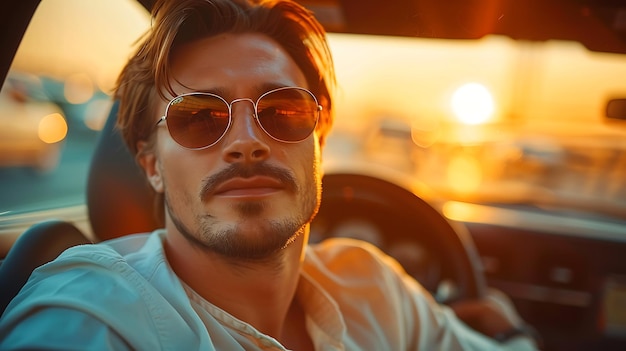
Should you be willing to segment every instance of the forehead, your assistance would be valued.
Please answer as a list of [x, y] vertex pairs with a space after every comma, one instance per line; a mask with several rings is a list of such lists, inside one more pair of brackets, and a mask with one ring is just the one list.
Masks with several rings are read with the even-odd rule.
[[201, 90], [218, 90], [239, 96], [243, 94], [250, 94], [252, 90], [267, 86], [299, 86], [307, 88], [305, 76], [291, 57], [278, 43], [266, 35], [255, 33], [247, 33], [239, 34], [228, 33], [197, 40], [178, 47], [173, 54], [170, 66], [174, 89], [179, 93]]

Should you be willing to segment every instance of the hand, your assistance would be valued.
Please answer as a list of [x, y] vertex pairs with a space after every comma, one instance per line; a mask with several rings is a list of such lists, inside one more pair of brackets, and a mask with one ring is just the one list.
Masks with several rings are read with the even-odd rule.
[[525, 324], [515, 310], [511, 301], [505, 294], [498, 290], [494, 289], [489, 289], [487, 294], [484, 298], [477, 300], [469, 300], [456, 302], [450, 306], [462, 321], [473, 329], [489, 337], [494, 337], [518, 328], [523, 328]]

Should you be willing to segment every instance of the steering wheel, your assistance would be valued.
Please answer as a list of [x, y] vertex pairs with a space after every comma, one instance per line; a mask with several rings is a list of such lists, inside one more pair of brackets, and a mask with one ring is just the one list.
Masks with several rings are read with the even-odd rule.
[[398, 260], [407, 272], [412, 275], [437, 298], [441, 294], [442, 283], [448, 287], [452, 283], [454, 294], [437, 299], [441, 302], [448, 304], [459, 300], [484, 297], [486, 289], [485, 279], [480, 267], [480, 259], [473, 241], [466, 228], [459, 223], [449, 221], [443, 215], [427, 202], [407, 189], [386, 180], [362, 174], [339, 173], [341, 174], [325, 174], [323, 181], [322, 202], [318, 213], [311, 226], [311, 243], [330, 237], [338, 236], [359, 238], [371, 242]]

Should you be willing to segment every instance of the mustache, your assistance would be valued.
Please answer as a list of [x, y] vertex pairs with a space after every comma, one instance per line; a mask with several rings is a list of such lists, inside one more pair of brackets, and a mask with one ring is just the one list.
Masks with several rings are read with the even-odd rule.
[[264, 176], [274, 178], [280, 181], [281, 184], [288, 190], [296, 193], [298, 187], [295, 177], [289, 170], [264, 163], [258, 163], [246, 165], [238, 163], [235, 163], [230, 165], [226, 168], [204, 179], [200, 195], [201, 199], [205, 199], [210, 194], [214, 193], [216, 188], [221, 184], [233, 178], [250, 178], [254, 176]]

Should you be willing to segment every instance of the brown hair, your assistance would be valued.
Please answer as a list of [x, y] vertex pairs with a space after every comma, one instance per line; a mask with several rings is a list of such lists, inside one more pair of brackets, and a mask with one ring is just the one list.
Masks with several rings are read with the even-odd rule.
[[322, 145], [332, 123], [331, 95], [335, 82], [334, 69], [324, 30], [310, 12], [291, 0], [157, 0], [152, 12], [153, 20], [152, 28], [145, 36], [142, 44], [123, 70], [118, 80], [115, 96], [120, 101], [117, 124], [127, 145], [133, 154], [137, 153], [137, 142], [150, 139], [154, 129], [157, 102], [159, 98], [165, 99], [165, 91], [173, 96], [177, 95], [173, 90], [169, 73], [170, 57], [179, 45], [203, 38], [223, 33], [238, 33], [251, 32], [264, 34], [273, 39], [286, 50], [305, 75], [310, 90], [315, 94], [323, 108], [317, 130]]

